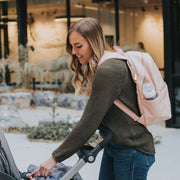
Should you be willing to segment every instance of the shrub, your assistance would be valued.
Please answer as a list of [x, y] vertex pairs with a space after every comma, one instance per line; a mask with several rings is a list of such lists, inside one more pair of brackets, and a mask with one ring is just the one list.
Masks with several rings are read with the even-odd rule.
[[60, 122], [56, 122], [52, 121], [54, 122], [44, 122], [40, 124], [40, 125], [36, 127], [32, 127], [26, 128], [25, 133], [27, 134], [27, 138], [33, 140], [46, 140], [57, 141], [61, 141], [69, 134], [72, 129], [72, 124], [68, 122], [64, 122], [58, 121]]
[[0, 84], [5, 86], [6, 84], [5, 78], [6, 70], [7, 65], [12, 73], [13, 72], [15, 76], [15, 82], [17, 87], [22, 87], [27, 89], [31, 89], [32, 88], [33, 78], [42, 85], [51, 84], [57, 84], [61, 83], [60, 89], [59, 90], [63, 92], [74, 92], [74, 88], [71, 81], [73, 76], [73, 74], [68, 67], [69, 62], [70, 60], [70, 56], [68, 55], [64, 55], [52, 60], [46, 61], [37, 60], [35, 63], [31, 63], [27, 61], [27, 57], [26, 60], [22, 62], [18, 62], [14, 60], [8, 59], [1, 59], [0, 66], [0, 74], [1, 72], [0, 80]]
[[[58, 121], [59, 122], [52, 121], [54, 122], [42, 122], [39, 126], [35, 127], [31, 127], [19, 128], [9, 127], [3, 130], [6, 132], [21, 133], [22, 133], [26, 134], [28, 139], [32, 141], [37, 141], [41, 140], [50, 141], [62, 141], [71, 131], [77, 124], [77, 122], [72, 123], [68, 122], [64, 122]], [[97, 133], [96, 133], [88, 140], [90, 141], [86, 142], [94, 146], [102, 140], [101, 136]]]
[[[14, 132], [22, 133], [26, 134], [28, 139], [32, 141], [37, 141], [41, 140], [50, 141], [63, 141], [64, 139], [71, 131], [77, 124], [77, 122], [72, 123], [59, 121], [57, 122], [53, 121], [51, 122], [42, 122], [39, 126], [35, 127], [18, 128], [10, 127], [9, 127], [3, 130], [6, 132], [11, 132], [16, 133]], [[104, 139], [98, 134], [100, 133], [95, 132], [93, 136], [89, 139], [87, 143], [93, 145], [91, 146], [95, 146]], [[160, 144], [161, 140], [161, 137], [159, 136], [155, 136], [154, 139], [154, 144]]]

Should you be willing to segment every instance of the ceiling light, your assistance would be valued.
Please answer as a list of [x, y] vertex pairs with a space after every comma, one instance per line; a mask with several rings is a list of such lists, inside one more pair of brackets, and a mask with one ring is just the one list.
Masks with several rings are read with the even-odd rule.
[[[59, 16], [55, 17], [54, 21], [57, 22], [67, 22], [67, 18], [68, 20], [67, 16]], [[70, 18], [70, 22], [76, 22], [81, 19], [86, 17], [84, 16], [71, 16]]]

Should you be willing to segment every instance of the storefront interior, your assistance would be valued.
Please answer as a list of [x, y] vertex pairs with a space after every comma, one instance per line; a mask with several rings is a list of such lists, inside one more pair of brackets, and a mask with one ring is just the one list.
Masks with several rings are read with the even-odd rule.
[[[175, 65], [171, 65], [174, 72], [173, 72], [167, 68], [170, 57], [165, 52], [168, 40], [165, 38], [164, 29], [165, 25], [164, 21], [169, 13], [167, 3], [171, 3], [165, 0], [128, 0], [124, 1], [118, 0], [27, 0], [21, 2], [21, 0], [0, 1], [0, 18], [1, 22], [0, 45], [0, 58], [4, 59], [8, 58], [16, 62], [20, 61], [19, 56], [19, 52], [20, 44], [22, 44], [26, 50], [27, 56], [25, 60], [32, 64], [38, 61], [48, 62], [67, 55], [65, 49], [66, 35], [71, 24], [81, 18], [88, 17], [92, 17], [98, 19], [103, 28], [106, 39], [110, 46], [119, 45], [126, 50], [129, 50], [143, 48], [138, 46], [139, 43], [143, 43], [145, 51], [151, 54], [162, 75], [170, 84], [171, 92], [170, 92], [173, 104], [174, 114], [175, 118], [174, 122], [169, 124], [169, 126], [180, 124], [180, 105], [179, 76], [173, 79], [173, 86], [169, 78], [174, 73], [176, 77], [179, 72], [179, 50], [179, 43], [177, 42], [175, 47], [177, 56], [176, 55]], [[177, 0], [168, 5], [173, 7], [175, 13], [179, 7], [179, 0]], [[179, 15], [174, 13], [173, 20], [177, 15], [175, 27], [179, 24]], [[11, 73], [9, 80], [11, 82], [15, 82], [16, 80]], [[175, 31], [176, 35], [179, 39], [179, 30]], [[23, 21], [28, 23], [23, 27]]]

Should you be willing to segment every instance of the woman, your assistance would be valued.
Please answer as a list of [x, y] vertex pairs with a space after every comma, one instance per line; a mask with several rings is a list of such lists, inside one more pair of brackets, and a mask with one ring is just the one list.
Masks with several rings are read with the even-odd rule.
[[113, 136], [112, 141], [105, 147], [99, 176], [99, 180], [136, 180], [134, 179], [142, 180], [146, 179], [149, 168], [155, 160], [154, 157], [155, 150], [154, 149], [153, 138], [149, 131], [142, 125], [132, 119], [113, 104], [114, 100], [118, 98], [135, 112], [139, 114], [138, 106], [136, 96], [136, 89], [126, 62], [119, 59], [110, 59], [98, 66], [99, 59], [106, 53], [111, 52], [106, 46], [102, 29], [98, 21], [92, 18], [85, 18], [73, 24], [67, 36], [67, 41], [66, 48], [68, 53], [72, 56], [72, 60], [70, 63], [70, 69], [74, 72], [73, 83], [77, 94], [86, 92], [86, 94], [90, 94], [89, 100], [80, 121], [70, 134], [58, 148], [53, 152], [51, 157], [41, 165], [35, 173], [36, 177], [38, 173], [43, 176], [47, 176], [50, 170], [54, 167], [57, 162], [60, 162], [66, 159], [75, 153], [93, 134], [101, 123], [112, 131]]

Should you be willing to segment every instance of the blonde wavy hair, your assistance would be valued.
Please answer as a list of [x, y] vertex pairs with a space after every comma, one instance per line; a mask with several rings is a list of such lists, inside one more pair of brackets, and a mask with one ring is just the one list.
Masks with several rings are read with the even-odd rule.
[[[105, 40], [102, 28], [98, 21], [96, 19], [92, 18], [84, 18], [73, 24], [68, 33], [66, 43], [66, 51], [70, 54], [72, 58], [70, 62], [69, 67], [74, 73], [74, 75], [72, 81], [73, 85], [75, 89], [75, 93], [76, 95], [81, 94], [89, 95], [91, 91], [91, 86], [94, 75], [97, 68], [98, 62], [101, 57], [104, 53], [105, 49], [108, 49]], [[89, 62], [84, 65], [81, 64], [76, 56], [72, 54], [72, 47], [69, 41], [69, 37], [70, 33], [75, 31], [76, 32], [77, 32], [83, 37], [87, 40], [92, 49], [92, 57]]]

